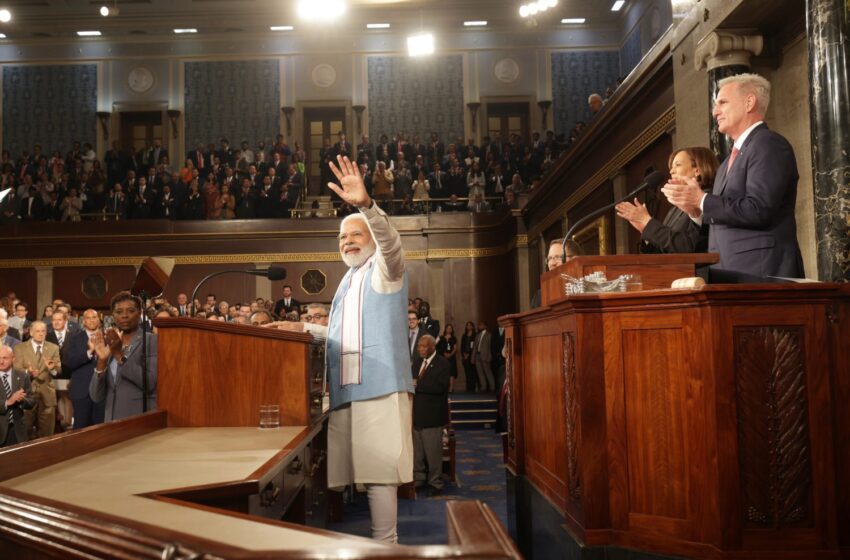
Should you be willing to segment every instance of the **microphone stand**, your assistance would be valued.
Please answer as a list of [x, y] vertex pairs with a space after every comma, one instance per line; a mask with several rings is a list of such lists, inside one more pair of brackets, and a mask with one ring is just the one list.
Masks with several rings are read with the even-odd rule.
[[141, 344], [142, 362], [142, 391], [143, 395], [142, 404], [142, 412], [145, 413], [148, 409], [148, 393], [149, 389], [148, 378], [147, 340], [147, 317], [146, 308], [147, 294], [145, 290], [141, 290], [138, 295], [141, 299], [142, 303], [141, 308], [141, 318], [142, 340]]
[[192, 292], [191, 301], [191, 313], [193, 317], [196, 313], [196, 308], [195, 303], [197, 294], [200, 288], [207, 280], [220, 275], [232, 273], [244, 274], [248, 274], [256, 276], [266, 276], [268, 269], [259, 269], [257, 270], [227, 270], [214, 272], [201, 279]]

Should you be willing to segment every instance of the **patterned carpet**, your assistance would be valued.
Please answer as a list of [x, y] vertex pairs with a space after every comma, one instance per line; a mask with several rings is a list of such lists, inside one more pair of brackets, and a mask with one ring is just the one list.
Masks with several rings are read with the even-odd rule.
[[[442, 495], [429, 498], [426, 491], [418, 492], [416, 500], [399, 500], [399, 517], [398, 521], [399, 543], [409, 545], [445, 544], [447, 540], [445, 501], [457, 499], [478, 499], [488, 504], [507, 528], [507, 523], [505, 471], [502, 459], [502, 445], [500, 436], [489, 430], [460, 431], [456, 432], [456, 465], [458, 484], [447, 482]], [[328, 524], [329, 530], [367, 537], [371, 536], [368, 505], [365, 494], [357, 493], [352, 502], [346, 504], [343, 522]]]

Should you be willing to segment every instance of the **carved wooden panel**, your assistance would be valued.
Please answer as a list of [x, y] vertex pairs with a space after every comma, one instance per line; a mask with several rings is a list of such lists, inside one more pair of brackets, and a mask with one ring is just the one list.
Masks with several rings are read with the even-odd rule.
[[511, 449], [516, 449], [516, 444], [512, 393], [513, 372], [512, 368], [513, 359], [512, 338], [506, 338], [505, 342], [506, 348], [505, 375], [505, 386], [506, 390], [505, 397], [505, 408], [507, 431], [508, 444]]
[[734, 333], [737, 415], [740, 475], [745, 521], [749, 526], [778, 528], [812, 524], [812, 483], [804, 348], [802, 328], [784, 327], [738, 327]]
[[578, 451], [579, 445], [579, 397], [577, 393], [577, 375], [575, 359], [575, 342], [574, 333], [566, 332], [562, 334], [562, 370], [564, 378], [565, 396], [565, 415], [568, 483], [569, 496], [576, 501], [581, 499], [581, 481]]

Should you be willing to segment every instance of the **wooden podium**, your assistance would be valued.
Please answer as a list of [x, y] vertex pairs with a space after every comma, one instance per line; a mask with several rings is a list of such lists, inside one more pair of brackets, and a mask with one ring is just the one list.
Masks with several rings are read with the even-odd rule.
[[[321, 411], [322, 343], [313, 341], [312, 335], [195, 319], [165, 319], [154, 321], [158, 329], [158, 411], [0, 449], [0, 558], [240, 558], [435, 558], [435, 547], [407, 547], [326, 531], [326, 415]], [[436, 547], [445, 557], [515, 559], [520, 556], [497, 518], [486, 505], [476, 501], [447, 502], [448, 546]], [[260, 404], [280, 404], [281, 428], [258, 430]]]
[[[550, 535], [566, 547], [587, 548], [617, 546], [696, 558], [835, 558], [850, 545], [849, 421], [845, 406], [850, 390], [850, 289], [832, 284], [706, 285], [696, 290], [663, 290], [554, 297], [560, 289], [550, 285], [549, 306], [499, 319], [507, 334], [508, 476], [515, 477], [515, 518], [522, 553], [533, 556], [546, 512], [555, 517], [546, 527], [564, 525], [567, 532]], [[560, 269], [547, 274], [553, 285]], [[623, 258], [640, 264], [640, 256]]]

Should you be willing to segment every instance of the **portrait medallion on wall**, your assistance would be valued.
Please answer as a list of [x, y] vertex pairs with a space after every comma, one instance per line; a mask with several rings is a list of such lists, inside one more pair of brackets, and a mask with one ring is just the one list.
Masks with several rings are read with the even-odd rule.
[[498, 61], [494, 66], [494, 74], [497, 80], [503, 83], [507, 84], [515, 82], [519, 78], [520, 68], [516, 60], [509, 58], [505, 58]]
[[304, 292], [311, 295], [318, 295], [325, 289], [327, 282], [326, 275], [321, 270], [315, 269], [309, 269], [302, 274], [301, 279], [301, 287]]
[[136, 93], [144, 93], [148, 91], [153, 87], [155, 80], [153, 72], [149, 69], [142, 66], [132, 68], [129, 73], [127, 79], [128, 86], [130, 90]]
[[94, 300], [100, 300], [105, 296], [108, 290], [108, 282], [101, 274], [91, 274], [83, 279], [81, 286], [81, 292], [87, 299]]
[[326, 64], [318, 64], [312, 71], [311, 77], [314, 84], [318, 87], [323, 88], [327, 88], [333, 85], [336, 80], [336, 71], [333, 66]]

